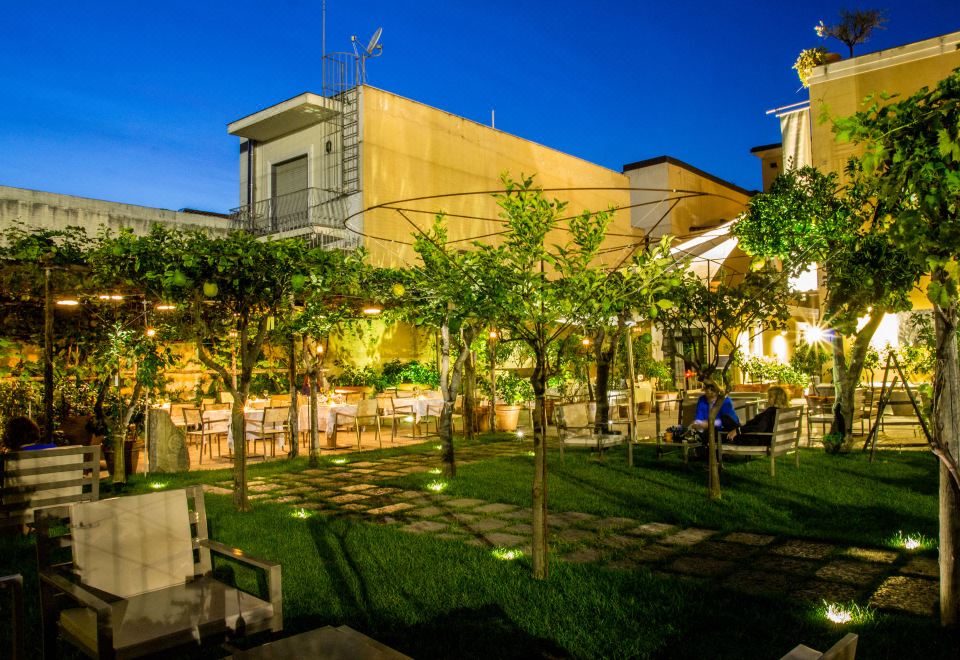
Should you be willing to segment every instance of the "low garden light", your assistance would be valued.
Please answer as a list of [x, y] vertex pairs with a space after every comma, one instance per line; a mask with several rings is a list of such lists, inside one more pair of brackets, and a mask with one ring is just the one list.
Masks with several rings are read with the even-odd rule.
[[439, 468], [432, 468], [434, 469], [429, 470], [429, 474], [437, 475], [441, 474], [442, 470]]
[[827, 603], [825, 613], [826, 618], [835, 623], [841, 624], [850, 622], [853, 618], [853, 615], [851, 611], [840, 605], [835, 603]]
[[343, 458], [333, 458], [335, 459], [331, 459], [331, 462], [338, 465], [342, 465], [347, 463], [349, 459]]
[[439, 451], [443, 449], [442, 445], [438, 444], [439, 445], [435, 445], [434, 448]]
[[291, 516], [298, 519], [307, 519], [311, 517], [312, 513], [303, 508], [293, 510]]
[[426, 486], [427, 489], [435, 493], [439, 493], [446, 489], [448, 485], [447, 482], [436, 480], [435, 481], [429, 482]]
[[518, 430], [517, 432], [516, 430], [516, 436], [518, 440], [522, 440], [524, 436], [524, 432], [522, 430]]
[[816, 614], [822, 617], [837, 625], [842, 625], [850, 623], [857, 624], [867, 623], [873, 620], [875, 615], [874, 610], [868, 607], [863, 607], [854, 602], [846, 604], [823, 601], [821, 606], [816, 607]]
[[901, 548], [909, 551], [920, 550], [925, 550], [934, 548], [936, 544], [933, 540], [919, 533], [911, 533], [905, 534], [899, 530], [894, 536], [891, 543], [894, 547]]
[[150, 483], [150, 488], [154, 490], [161, 490], [167, 487], [169, 483], [165, 482], [156, 481]]
[[74, 299], [61, 299], [56, 301], [56, 305], [61, 306], [67, 307], [71, 307], [76, 306], [80, 304], [78, 300]]
[[524, 553], [518, 549], [511, 549], [503, 547], [497, 547], [492, 550], [491, 553], [493, 557], [499, 560], [510, 561], [522, 558]]
[[533, 457], [535, 456], [535, 452], [533, 451], [528, 451], [527, 454], [527, 456]]

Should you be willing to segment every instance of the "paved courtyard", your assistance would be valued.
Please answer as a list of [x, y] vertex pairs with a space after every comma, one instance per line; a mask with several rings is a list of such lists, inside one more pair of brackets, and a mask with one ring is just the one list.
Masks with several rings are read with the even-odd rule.
[[[601, 517], [578, 511], [556, 511], [549, 514], [551, 556], [557, 560], [572, 563], [594, 563], [608, 570], [627, 571], [643, 568], [680, 579], [707, 580], [750, 593], [780, 593], [819, 604], [824, 600], [868, 604], [877, 608], [934, 617], [938, 601], [938, 569], [936, 560], [886, 548], [869, 548], [763, 534], [683, 527], [652, 520], [617, 517]], [[362, 454], [343, 458], [347, 463], [250, 480], [251, 499], [284, 503], [319, 515], [352, 517], [371, 523], [393, 526], [407, 533], [423, 534], [480, 547], [518, 549], [529, 554], [532, 536], [531, 509], [499, 502], [462, 498], [419, 490], [405, 490], [387, 485], [397, 477], [412, 473], [427, 473], [438, 468], [440, 460], [420, 453], [364, 461]], [[528, 442], [501, 442], [458, 448], [458, 465], [530, 451]], [[210, 493], [230, 494], [230, 481], [206, 487]]]

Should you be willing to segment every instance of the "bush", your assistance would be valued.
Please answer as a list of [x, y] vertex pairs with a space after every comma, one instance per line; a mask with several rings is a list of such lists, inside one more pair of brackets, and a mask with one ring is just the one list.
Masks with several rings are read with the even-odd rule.
[[417, 361], [403, 363], [398, 360], [394, 360], [384, 364], [382, 372], [382, 382], [383, 388], [396, 386], [402, 383], [411, 383], [428, 385], [432, 390], [440, 387], [440, 373], [431, 365], [426, 365]]
[[836, 434], [833, 433], [824, 435], [821, 439], [821, 441], [827, 454], [839, 454], [844, 444], [844, 438], [842, 434]]

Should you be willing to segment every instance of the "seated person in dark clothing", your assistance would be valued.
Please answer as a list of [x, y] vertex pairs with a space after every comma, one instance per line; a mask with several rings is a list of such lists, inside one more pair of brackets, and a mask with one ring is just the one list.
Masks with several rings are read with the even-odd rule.
[[49, 444], [41, 443], [41, 430], [32, 419], [24, 416], [17, 416], [7, 420], [2, 438], [2, 445], [6, 451], [17, 451], [56, 448], [56, 444]]
[[[707, 430], [710, 409], [714, 404], [719, 394], [716, 384], [710, 381], [706, 381], [703, 387], [704, 393], [699, 397], [694, 421], [690, 427], [701, 434], [701, 440], [705, 445], [708, 441]], [[717, 414], [715, 424], [718, 434], [718, 440], [720, 433], [728, 433], [737, 429], [740, 423], [733, 406], [732, 399], [725, 397]]]
[[769, 434], [773, 432], [777, 410], [789, 407], [789, 400], [785, 390], [779, 386], [771, 386], [768, 391], [767, 408], [739, 428], [728, 432], [725, 440], [733, 444], [756, 446], [769, 445], [771, 438]]

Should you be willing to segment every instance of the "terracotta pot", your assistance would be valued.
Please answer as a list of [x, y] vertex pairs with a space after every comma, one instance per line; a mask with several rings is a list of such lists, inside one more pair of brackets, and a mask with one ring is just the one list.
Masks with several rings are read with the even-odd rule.
[[489, 406], [479, 406], [474, 409], [474, 428], [479, 432], [488, 432], [490, 429], [490, 421]]
[[639, 415], [649, 415], [651, 411], [651, 402], [647, 401], [638, 402], [637, 406], [638, 410], [637, 411]]
[[495, 409], [496, 421], [496, 430], [510, 432], [516, 431], [519, 420], [520, 406], [514, 405], [498, 404]]

